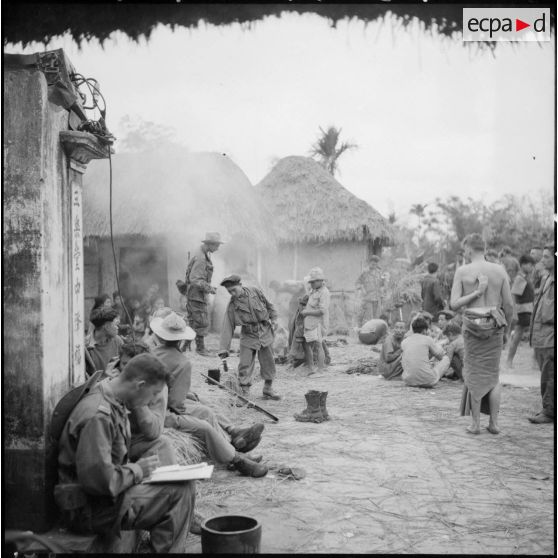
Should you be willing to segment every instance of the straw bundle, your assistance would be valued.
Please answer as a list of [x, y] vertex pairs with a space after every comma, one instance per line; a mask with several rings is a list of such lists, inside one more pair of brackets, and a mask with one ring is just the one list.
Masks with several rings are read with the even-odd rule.
[[164, 435], [170, 440], [176, 455], [179, 465], [185, 465], [199, 463], [206, 459], [206, 450], [204, 445], [200, 440], [189, 434], [179, 431], [175, 429], [165, 428]]

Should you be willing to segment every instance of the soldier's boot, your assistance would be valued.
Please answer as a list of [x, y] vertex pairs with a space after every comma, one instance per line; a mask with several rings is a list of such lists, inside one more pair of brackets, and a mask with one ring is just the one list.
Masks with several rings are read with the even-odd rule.
[[262, 433], [264, 429], [264, 423], [257, 423], [248, 428], [234, 428], [230, 430], [232, 444], [236, 450], [245, 453], [250, 451], [256, 447], [261, 439]]
[[272, 385], [272, 381], [270, 380], [265, 380], [264, 385], [263, 391], [263, 395], [265, 399], [280, 400], [281, 396], [274, 391]]
[[196, 343], [196, 351], [199, 355], [204, 356], [212, 356], [210, 352], [205, 348], [204, 338], [205, 337], [197, 335], [195, 339]]
[[[240, 392], [236, 392], [240, 395], [246, 399], [250, 399], [250, 386], [248, 385], [240, 385]], [[235, 405], [238, 407], [242, 407], [246, 405], [247, 405], [247, 403], [239, 398], [236, 398], [236, 400]]]
[[320, 423], [326, 420], [322, 412], [320, 404], [320, 391], [312, 390], [304, 394], [307, 402], [307, 408], [300, 413], [294, 415], [295, 420], [302, 422], [313, 422]]
[[326, 406], [326, 401], [328, 393], [329, 392], [318, 392], [320, 393], [319, 398], [321, 411], [323, 416], [324, 416], [325, 420], [329, 420], [330, 419]]
[[257, 462], [251, 460], [244, 455], [236, 452], [235, 456], [232, 461], [236, 469], [243, 475], [252, 477], [257, 478], [265, 476], [268, 472], [268, 467]]

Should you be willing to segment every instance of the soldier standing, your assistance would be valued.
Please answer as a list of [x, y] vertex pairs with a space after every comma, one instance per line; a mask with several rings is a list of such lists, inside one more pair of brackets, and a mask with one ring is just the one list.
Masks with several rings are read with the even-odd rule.
[[382, 291], [384, 280], [380, 266], [379, 267], [380, 258], [373, 254], [369, 259], [369, 265], [362, 273], [356, 282], [357, 292], [361, 292], [361, 306], [359, 314], [359, 326], [373, 318], [377, 317], [381, 312], [381, 305]]
[[189, 325], [196, 333], [196, 352], [203, 356], [211, 356], [206, 349], [204, 340], [209, 330], [208, 294], [215, 294], [216, 290], [211, 284], [214, 267], [211, 258], [211, 253], [216, 252], [223, 243], [219, 233], [207, 233], [198, 252], [192, 257], [188, 263], [185, 280], [187, 300], [187, 309]]
[[259, 358], [261, 375], [265, 382], [263, 390], [264, 398], [277, 400], [281, 397], [273, 391], [272, 384], [276, 371], [272, 346], [274, 338], [274, 332], [277, 326], [277, 312], [259, 288], [242, 286], [240, 276], [232, 275], [225, 278], [221, 283], [228, 291], [231, 297], [224, 319], [218, 356], [223, 359], [227, 357], [234, 330], [237, 325], [241, 325], [240, 342], [240, 349], [238, 374], [243, 396], [248, 397], [253, 376], [256, 352]]

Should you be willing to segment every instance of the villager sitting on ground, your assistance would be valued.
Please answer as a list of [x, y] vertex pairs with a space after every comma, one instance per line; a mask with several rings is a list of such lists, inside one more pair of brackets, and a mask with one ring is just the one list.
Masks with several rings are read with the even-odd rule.
[[464, 359], [464, 342], [460, 327], [456, 323], [450, 322], [445, 326], [444, 333], [445, 336], [449, 341], [445, 348], [446, 353], [450, 361], [450, 367], [446, 375], [449, 379], [458, 379], [463, 380], [462, 372]]
[[[118, 536], [121, 530], [133, 530], [144, 529], [150, 531], [150, 542], [153, 553], [182, 552], [181, 538], [189, 529], [195, 502], [195, 482], [151, 485], [140, 483], [160, 464], [157, 456], [141, 457], [134, 463], [130, 462], [128, 451], [131, 439], [127, 408], [133, 409], [147, 405], [164, 389], [167, 375], [164, 365], [152, 355], [142, 354], [130, 360], [119, 376], [102, 380], [76, 405], [65, 425], [59, 443], [58, 468], [59, 484], [74, 490], [74, 502], [84, 499], [83, 507], [70, 511], [73, 515], [71, 528], [80, 532], [93, 532], [105, 535]], [[54, 494], [62, 494], [63, 486], [58, 486]], [[60, 507], [64, 508], [64, 502], [57, 500]]]
[[[513, 304], [509, 279], [505, 269], [500, 265], [487, 262], [484, 258], [484, 242], [480, 234], [474, 233], [465, 238], [463, 242], [467, 258], [472, 262], [457, 269], [453, 283], [450, 307], [455, 310], [465, 307], [463, 314], [464, 360], [463, 374], [464, 384], [464, 391], [461, 408], [462, 416], [471, 414], [472, 422], [466, 431], [472, 434], [480, 434], [480, 411], [490, 415], [488, 430], [494, 434], [499, 434], [498, 419], [501, 389], [499, 382], [499, 368], [504, 332], [513, 315]], [[485, 405], [481, 408], [481, 402], [484, 398]]]
[[528, 419], [535, 424], [549, 423], [555, 420], [556, 393], [555, 384], [556, 371], [555, 360], [555, 263], [554, 256], [555, 250], [554, 246], [546, 246], [543, 251], [542, 262], [547, 273], [544, 277], [542, 284], [534, 304], [533, 316], [530, 333], [530, 343], [534, 350], [535, 356], [541, 372], [541, 382], [542, 410], [534, 416]]
[[407, 328], [405, 322], [401, 321], [397, 321], [394, 325], [393, 331], [385, 339], [382, 346], [379, 363], [379, 370], [382, 376], [387, 380], [401, 380], [403, 371], [402, 364], [402, 354], [401, 343], [404, 337]]
[[520, 266], [520, 272], [516, 275], [511, 288], [511, 293], [513, 297], [515, 305], [514, 310], [517, 317], [517, 321], [510, 339], [506, 364], [506, 368], [513, 368], [513, 359], [524, 334], [529, 330], [533, 308], [533, 303], [535, 298], [535, 294], [531, 279], [535, 263], [532, 257], [527, 255], [522, 255], [519, 260]]
[[438, 264], [434, 262], [429, 262], [427, 268], [428, 274], [422, 279], [421, 284], [422, 309], [434, 316], [438, 312], [444, 308], [444, 302], [440, 282], [437, 275], [438, 269]]
[[[449, 368], [449, 360], [440, 346], [436, 344], [428, 334], [428, 325], [426, 320], [422, 316], [418, 316], [412, 323], [413, 334], [403, 340], [401, 344], [402, 350], [402, 364], [403, 370], [402, 379], [406, 385], [416, 387], [432, 387], [442, 378]], [[436, 364], [431, 361], [432, 357], [440, 361]]]
[[120, 319], [116, 310], [101, 307], [92, 312], [90, 320], [93, 324], [95, 329], [86, 346], [85, 352], [86, 374], [89, 376], [98, 370], [105, 370], [110, 360], [119, 355], [119, 349], [124, 342], [118, 334], [118, 328]]
[[265, 296], [261, 290], [255, 287], [247, 287], [242, 285], [240, 276], [232, 275], [225, 278], [221, 283], [227, 290], [231, 296], [224, 318], [220, 341], [219, 358], [227, 358], [234, 330], [237, 325], [241, 325], [238, 375], [239, 383], [244, 397], [249, 397], [250, 389], [253, 378], [256, 353], [260, 364], [260, 374], [264, 380], [263, 397], [275, 400], [282, 398], [273, 389], [272, 384], [276, 374], [276, 370], [272, 348], [274, 332], [277, 325], [277, 314], [273, 306]]
[[262, 422], [247, 428], [236, 427], [222, 415], [217, 415], [208, 407], [201, 404], [196, 394], [190, 392], [192, 367], [190, 361], [179, 349], [180, 342], [189, 336], [188, 325], [174, 312], [163, 318], [154, 318], [150, 324], [154, 334], [159, 338], [159, 342], [152, 353], [163, 362], [169, 371], [167, 412], [165, 418], [165, 427], [172, 428], [191, 434], [205, 443], [209, 456], [219, 464], [234, 464], [237, 470], [246, 475], [260, 477], [267, 474], [268, 468], [237, 452], [248, 452], [259, 443], [264, 426]]
[[318, 267], [311, 269], [308, 278], [311, 289], [306, 307], [300, 312], [304, 317], [304, 336], [306, 343], [306, 350], [312, 352], [311, 359], [309, 353], [307, 357], [307, 361], [311, 361], [312, 365], [310, 369], [310, 374], [316, 371], [314, 355], [316, 355], [317, 365], [318, 371], [322, 371], [325, 367], [325, 353], [323, 348], [323, 344], [329, 328], [329, 317], [330, 295], [329, 291], [324, 283], [325, 279], [322, 269]]

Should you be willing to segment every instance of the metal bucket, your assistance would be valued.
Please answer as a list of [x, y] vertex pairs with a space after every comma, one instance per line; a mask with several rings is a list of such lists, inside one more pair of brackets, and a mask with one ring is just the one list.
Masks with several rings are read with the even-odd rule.
[[[208, 369], [208, 377], [218, 382], [220, 382], [220, 377], [221, 373], [220, 369]], [[206, 383], [210, 384], [211, 385], [216, 385], [211, 382], [211, 381], [206, 379]]]
[[202, 522], [201, 529], [201, 537], [202, 553], [207, 554], [260, 554], [261, 529], [261, 524], [255, 519], [247, 516], [229, 515], [211, 517]]

